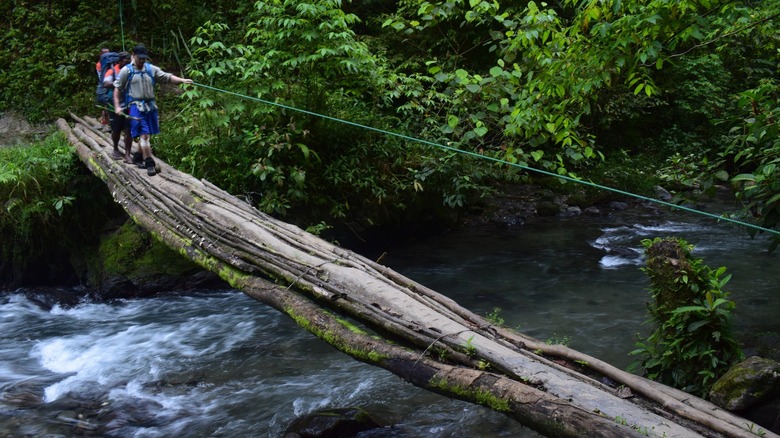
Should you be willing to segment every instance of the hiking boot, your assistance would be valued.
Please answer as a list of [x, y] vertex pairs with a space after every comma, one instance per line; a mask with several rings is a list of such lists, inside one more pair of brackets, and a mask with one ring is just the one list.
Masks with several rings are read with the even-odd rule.
[[147, 170], [148, 177], [149, 176], [153, 176], [157, 174], [155, 163], [153, 159], [151, 158], [146, 158], [145, 163], [144, 163]]
[[132, 154], [132, 163], [135, 164], [139, 164], [143, 163], [143, 158], [141, 153], [140, 152], [136, 152]]

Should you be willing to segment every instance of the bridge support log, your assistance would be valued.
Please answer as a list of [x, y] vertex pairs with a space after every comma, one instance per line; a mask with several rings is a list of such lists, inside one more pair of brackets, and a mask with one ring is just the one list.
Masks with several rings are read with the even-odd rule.
[[[110, 139], [73, 114], [74, 126], [62, 119], [57, 122], [82, 161], [107, 185], [114, 198], [136, 222], [173, 249], [220, 276], [238, 290], [292, 317], [299, 325], [354, 358], [388, 370], [419, 387], [494, 409], [545, 435], [560, 437], [620, 437], [641, 436], [664, 437], [754, 437], [752, 423], [691, 395], [619, 370], [597, 359], [563, 346], [553, 346], [493, 324], [449, 299], [381, 265], [352, 252], [333, 245], [294, 226], [272, 218], [213, 185], [176, 170], [156, 158], [163, 171], [150, 179], [143, 170], [110, 159]], [[588, 374], [581, 373], [552, 362], [553, 357], [585, 365]], [[604, 375], [621, 385], [613, 388], [587, 375]], [[778, 436], [768, 432], [761, 436], [774, 438]]]

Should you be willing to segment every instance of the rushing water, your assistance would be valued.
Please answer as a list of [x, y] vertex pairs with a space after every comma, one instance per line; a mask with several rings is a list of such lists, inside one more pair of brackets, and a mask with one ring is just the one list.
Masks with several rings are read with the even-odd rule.
[[[43, 309], [26, 298], [21, 290], [0, 297], [0, 436], [234, 437], [239, 436], [278, 437], [295, 417], [320, 408], [362, 406], [393, 426], [361, 435], [365, 437], [531, 437], [537, 435], [493, 411], [422, 391], [383, 370], [354, 361], [310, 335], [282, 315], [236, 291], [167, 296], [110, 303], [84, 303], [73, 308]], [[637, 333], [646, 331], [647, 279], [642, 272], [641, 239], [659, 236], [680, 236], [696, 246], [694, 253], [712, 267], [725, 265], [734, 276], [727, 288], [738, 305], [736, 319], [740, 333], [780, 332], [780, 296], [776, 293], [780, 278], [780, 258], [766, 252], [766, 242], [746, 238], [743, 230], [684, 215], [664, 215], [647, 220], [632, 217], [557, 219], [511, 231], [473, 231], [444, 235], [388, 249], [383, 262], [411, 278], [448, 296], [483, 316], [497, 309], [507, 325], [541, 339], [567, 340], [570, 346], [624, 368]]]

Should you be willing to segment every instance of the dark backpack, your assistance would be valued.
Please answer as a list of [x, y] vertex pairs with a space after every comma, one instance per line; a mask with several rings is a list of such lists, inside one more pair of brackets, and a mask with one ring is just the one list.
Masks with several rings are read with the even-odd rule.
[[117, 52], [108, 52], [100, 56], [101, 69], [99, 76], [99, 80], [96, 91], [96, 101], [99, 106], [109, 106], [113, 104], [112, 89], [104, 87], [103, 82], [108, 71], [113, 68], [115, 64], [117, 64], [119, 60], [119, 56]]

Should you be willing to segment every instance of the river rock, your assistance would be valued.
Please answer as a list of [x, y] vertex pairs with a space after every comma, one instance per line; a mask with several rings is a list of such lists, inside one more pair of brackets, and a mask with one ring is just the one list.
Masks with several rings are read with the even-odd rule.
[[560, 217], [573, 217], [580, 216], [582, 213], [580, 207], [576, 206], [569, 206], [562, 210], [559, 214]]
[[619, 211], [623, 211], [627, 210], [629, 206], [627, 202], [619, 201], [611, 201], [608, 205], [609, 208], [613, 210]]
[[31, 126], [23, 116], [12, 111], [0, 112], [0, 147], [5, 146], [11, 146], [25, 143], [43, 136], [48, 132], [48, 128], [44, 126]]
[[561, 210], [561, 206], [557, 203], [552, 201], [542, 201], [537, 204], [536, 210], [539, 216], [545, 217], [550, 216], [554, 216], [559, 214]]
[[358, 408], [343, 408], [339, 409], [320, 410], [298, 418], [293, 421], [285, 432], [284, 438], [349, 438], [354, 437], [361, 432], [381, 427], [365, 410]]
[[673, 198], [672, 194], [661, 186], [657, 186], [655, 187], [657, 198], [665, 202], [670, 202]]
[[711, 401], [722, 408], [733, 411], [741, 411], [780, 395], [780, 363], [767, 359], [753, 356], [735, 365], [713, 385], [709, 395]]
[[26, 297], [31, 301], [46, 311], [50, 311], [54, 306], [58, 306], [68, 308], [78, 305], [85, 294], [84, 290], [80, 288], [57, 288], [39, 287], [35, 289], [20, 289], [16, 291], [24, 291]]

